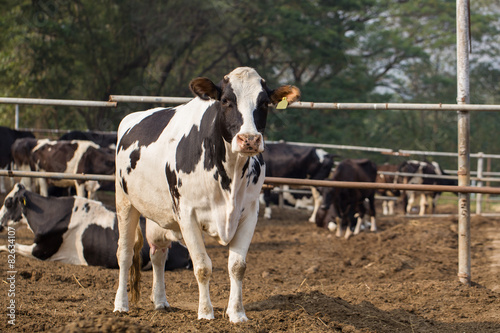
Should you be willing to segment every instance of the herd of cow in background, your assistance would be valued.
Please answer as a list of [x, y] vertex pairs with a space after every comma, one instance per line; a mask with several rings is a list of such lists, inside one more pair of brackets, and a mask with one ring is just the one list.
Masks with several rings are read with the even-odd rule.
[[[114, 191], [114, 182], [71, 180], [51, 180], [49, 185], [45, 178], [22, 178], [20, 184], [14, 186], [0, 212], [1, 231], [9, 218], [17, 228], [24, 222], [36, 235], [37, 243], [28, 246], [19, 244], [18, 253], [44, 260], [48, 259], [83, 265], [95, 265], [118, 269], [115, 253], [117, 248], [118, 232], [115, 213], [95, 200], [97, 190]], [[395, 215], [395, 202], [401, 202], [405, 214], [411, 214], [416, 197], [420, 196], [419, 214], [434, 213], [439, 192], [423, 192], [388, 190], [356, 189], [326, 187], [317, 189], [311, 186], [309, 193], [294, 194], [286, 184], [282, 189], [265, 188], [262, 192], [261, 203], [265, 205], [264, 218], [271, 219], [271, 205], [278, 203], [279, 192], [283, 196], [285, 205], [297, 208], [306, 208], [313, 211], [309, 221], [320, 227], [335, 231], [337, 237], [341, 237], [345, 229], [345, 239], [367, 227], [376, 232], [375, 193], [383, 197], [383, 215]], [[263, 155], [266, 166], [266, 176], [303, 179], [364, 182], [447, 185], [457, 185], [456, 180], [418, 177], [421, 175], [447, 175], [436, 162], [408, 160], [398, 165], [384, 164], [379, 166], [367, 159], [344, 159], [334, 165], [336, 156], [317, 148], [281, 143], [267, 143]], [[58, 140], [36, 139], [32, 132], [14, 130], [6, 127], [0, 127], [0, 168], [27, 171], [35, 171], [113, 175], [115, 171], [116, 134], [74, 131], [64, 134]], [[190, 267], [188, 251], [180, 244], [175, 244], [166, 265], [167, 269]], [[77, 244], [62, 246], [64, 233], [67, 238], [69, 233], [78, 234]], [[149, 246], [146, 241], [142, 250], [143, 268], [149, 268]], [[0, 176], [0, 192], [6, 193], [5, 178]], [[398, 176], [384, 173], [410, 173], [414, 176]], [[62, 195], [76, 194], [76, 197], [55, 198]], [[103, 237], [111, 241], [105, 242], [95, 241]], [[142, 229], [146, 227], [146, 221], [141, 220]], [[76, 214], [77, 210], [86, 214]], [[0, 251], [7, 249], [3, 246]]]
[[[418, 174], [433, 175], [447, 175], [436, 162], [409, 160], [398, 165], [390, 164], [377, 165], [368, 159], [343, 159], [335, 168], [334, 161], [335, 156], [321, 149], [284, 143], [268, 143], [263, 155], [266, 166], [266, 176], [302, 179], [367, 182], [442, 185], [458, 185], [455, 180], [419, 177]], [[116, 144], [116, 134], [108, 133], [73, 131], [63, 134], [58, 140], [36, 139], [32, 132], [15, 130], [0, 126], [0, 168], [24, 171], [35, 171], [113, 175], [115, 170], [114, 151]], [[337, 236], [342, 236], [342, 228], [346, 229], [346, 239], [353, 233], [357, 234], [363, 226], [363, 218], [368, 211], [372, 231], [376, 231], [374, 196], [376, 192], [387, 199], [382, 202], [383, 215], [395, 215], [395, 199], [399, 197], [405, 212], [410, 215], [416, 196], [420, 195], [419, 215], [423, 215], [430, 208], [430, 213], [434, 213], [439, 192], [422, 192], [391, 190], [343, 189], [310, 187], [311, 195], [289, 193], [289, 186], [284, 186], [284, 204], [298, 208], [312, 209], [313, 213], [308, 221], [337, 232]], [[45, 178], [37, 178], [36, 182], [29, 178], [22, 178], [21, 182], [28, 191], [32, 188], [44, 196], [58, 196], [62, 193], [70, 194], [76, 192], [77, 196], [95, 199], [97, 189], [111, 191], [115, 190], [112, 182], [88, 180], [52, 180], [49, 188]], [[278, 204], [278, 192], [265, 188], [261, 200], [265, 205], [264, 218], [271, 219], [271, 204]], [[0, 177], [0, 193], [6, 193], [5, 178]], [[398, 176], [383, 173], [411, 173], [416, 176]], [[342, 227], [336, 227], [340, 220]]]

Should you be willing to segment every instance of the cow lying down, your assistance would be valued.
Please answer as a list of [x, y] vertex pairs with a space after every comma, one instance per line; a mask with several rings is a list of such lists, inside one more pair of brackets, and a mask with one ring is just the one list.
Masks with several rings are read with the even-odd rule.
[[[107, 208], [100, 202], [80, 197], [64, 197], [60, 198], [44, 197], [26, 190], [22, 184], [16, 184], [13, 189], [7, 196], [3, 206], [0, 211], [0, 231], [4, 228], [9, 227], [18, 228], [26, 225], [35, 235], [34, 243], [30, 245], [15, 244], [15, 252], [21, 255], [42, 260], [55, 261], [79, 265], [102, 266], [108, 268], [119, 268], [116, 256], [119, 237], [116, 214]], [[192, 267], [187, 248], [177, 242], [172, 242], [165, 265], [166, 270]], [[141, 250], [142, 270], [151, 269], [150, 254], [157, 250], [154, 245], [150, 247], [146, 240]], [[141, 219], [141, 228], [144, 236], [157, 226], [149, 220]], [[0, 251], [8, 251], [7, 246], [0, 246]]]

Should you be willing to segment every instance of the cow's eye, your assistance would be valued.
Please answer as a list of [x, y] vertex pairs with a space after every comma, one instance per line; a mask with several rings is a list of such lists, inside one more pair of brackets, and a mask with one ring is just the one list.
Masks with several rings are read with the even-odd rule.
[[5, 206], [8, 210], [9, 209], [12, 207], [12, 198], [7, 198], [5, 201]]
[[226, 98], [222, 98], [221, 102], [223, 106], [228, 106], [229, 104], [229, 100]]

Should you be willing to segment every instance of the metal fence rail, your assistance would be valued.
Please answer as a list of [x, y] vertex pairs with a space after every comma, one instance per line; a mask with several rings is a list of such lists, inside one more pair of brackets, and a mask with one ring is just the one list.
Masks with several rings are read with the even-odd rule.
[[[460, 186], [427, 185], [413, 184], [374, 183], [366, 182], [352, 182], [338, 181], [320, 180], [298, 179], [271, 177], [265, 177], [265, 184], [282, 184], [307, 186], [328, 187], [368, 189], [402, 190], [425, 191], [469, 193], [500, 194], [500, 188], [488, 187]], [[115, 181], [115, 176], [111, 175], [79, 174], [60, 173], [48, 172], [20, 171], [0, 170], [0, 176], [41, 178], [62, 179], [90, 180], [111, 181]]]
[[64, 179], [86, 180], [109, 181], [115, 181], [115, 175], [109, 175], [87, 174], [76, 174], [64, 173], [50, 172], [28, 171], [18, 171], [4, 170], [0, 170], [0, 176], [17, 177], [42, 178], [57, 179], [57, 180]]
[[[428, 104], [406, 103], [325, 103], [298, 101], [288, 105], [288, 108], [308, 109], [339, 110], [392, 110], [445, 111], [500, 111], [500, 105], [462, 104], [464, 105], [452, 104]], [[111, 95], [109, 101], [116, 102], [152, 103], [172, 104], [179, 103], [185, 103], [190, 101], [193, 97], [185, 97], [149, 96], [119, 95]]]
[[34, 105], [42, 105], [65, 106], [69, 106], [92, 107], [116, 107], [118, 103], [114, 102], [79, 100], [74, 100], [52, 99], [47, 99], [25, 98], [14, 98], [0, 97], [0, 104], [11, 104]]

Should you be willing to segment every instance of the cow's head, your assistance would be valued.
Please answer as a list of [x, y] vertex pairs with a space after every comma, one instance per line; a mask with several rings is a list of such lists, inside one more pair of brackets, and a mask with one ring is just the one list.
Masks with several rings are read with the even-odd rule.
[[16, 229], [24, 225], [28, 225], [28, 222], [24, 214], [25, 208], [26, 210], [27, 200], [25, 194], [27, 191], [23, 185], [18, 183], [14, 187], [5, 199], [4, 204], [0, 210], [0, 232], [4, 228], [8, 226], [16, 228]]
[[254, 69], [247, 67], [238, 67], [230, 73], [217, 85], [206, 78], [197, 78], [191, 81], [190, 88], [195, 95], [205, 100], [216, 100], [222, 135], [227, 142], [231, 143], [232, 152], [248, 156], [256, 155], [264, 150], [264, 144], [263, 133], [265, 129], [269, 104], [275, 105], [285, 97], [289, 103], [297, 101], [300, 97], [300, 91], [297, 87], [288, 85], [270, 91], [265, 82]]

